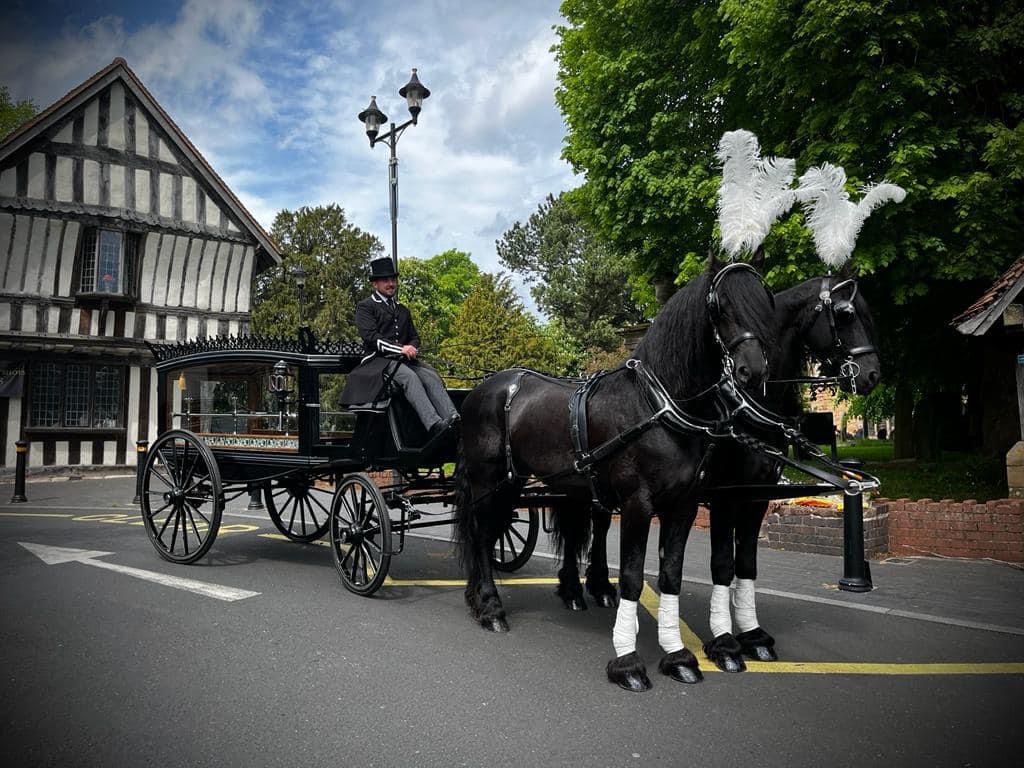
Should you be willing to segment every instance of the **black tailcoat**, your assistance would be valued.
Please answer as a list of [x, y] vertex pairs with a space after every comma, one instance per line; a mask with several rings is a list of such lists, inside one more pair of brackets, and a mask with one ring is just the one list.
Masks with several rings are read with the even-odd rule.
[[[401, 346], [412, 345], [418, 349], [421, 343], [408, 308], [398, 302], [390, 302], [375, 291], [371, 296], [359, 302], [355, 310], [355, 324], [363, 342], [366, 355], [360, 365], [348, 375], [341, 400], [343, 405], [348, 405], [371, 402], [378, 398], [383, 382], [383, 375], [388, 364], [401, 355]], [[402, 359], [407, 365], [415, 362]]]

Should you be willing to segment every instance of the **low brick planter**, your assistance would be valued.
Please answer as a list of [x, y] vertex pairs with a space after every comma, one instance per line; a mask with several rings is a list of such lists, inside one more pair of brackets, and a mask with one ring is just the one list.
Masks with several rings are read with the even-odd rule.
[[[771, 548], [843, 556], [843, 523], [842, 510], [828, 507], [813, 507], [784, 504], [773, 504], [767, 515], [763, 531]], [[888, 513], [871, 506], [864, 506], [864, 544], [866, 557], [877, 556], [888, 551]]]
[[1016, 499], [997, 500], [981, 503], [972, 500], [962, 501], [922, 499], [918, 501], [878, 499], [875, 504], [889, 515], [889, 549], [892, 554], [919, 555], [938, 555], [974, 558], [989, 558], [1016, 563], [1024, 563], [1024, 500]]

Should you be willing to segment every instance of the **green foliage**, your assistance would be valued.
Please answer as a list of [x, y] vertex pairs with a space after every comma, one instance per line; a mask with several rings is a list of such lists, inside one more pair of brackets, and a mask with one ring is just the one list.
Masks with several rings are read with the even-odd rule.
[[895, 414], [895, 386], [883, 382], [877, 385], [871, 393], [865, 396], [857, 395], [850, 397], [850, 406], [847, 412], [853, 416], [866, 418], [873, 422], [878, 422], [888, 418], [893, 418]]
[[32, 100], [24, 100], [16, 102], [12, 102], [8, 86], [0, 86], [0, 140], [2, 140], [20, 126], [36, 115], [38, 110]]
[[633, 298], [630, 280], [632, 260], [615, 251], [594, 234], [579, 211], [584, 193], [579, 189], [556, 198], [549, 195], [525, 224], [517, 221], [497, 242], [497, 252], [502, 265], [522, 275], [540, 309], [559, 321], [581, 351], [594, 347], [604, 350], [616, 349], [621, 342], [615, 330], [624, 325], [644, 320], [644, 308]]
[[[718, 178], [712, 156], [723, 131], [743, 127], [758, 134], [764, 153], [796, 158], [798, 172], [825, 161], [845, 166], [853, 193], [860, 184], [887, 178], [908, 190], [906, 202], [877, 209], [861, 233], [851, 266], [874, 310], [885, 380], [925, 390], [956, 391], [972, 373], [963, 368], [965, 339], [948, 326], [1020, 254], [1019, 237], [1024, 228], [1024, 22], [1020, 0], [710, 0], [674, 4], [648, 0], [565, 0], [557, 50], [560, 84], [556, 96], [570, 130], [563, 155], [586, 177], [600, 233], [619, 249], [636, 253], [642, 272], [686, 280], [698, 272], [703, 255], [714, 243], [714, 209]], [[822, 272], [800, 213], [794, 211], [765, 241], [769, 283], [780, 289]]]
[[281, 263], [257, 276], [251, 325], [256, 333], [294, 337], [300, 324], [298, 293], [291, 270], [299, 264], [307, 272], [304, 296], [304, 318], [319, 338], [355, 339], [357, 335], [353, 321], [355, 304], [370, 293], [367, 263], [383, 251], [378, 239], [349, 223], [342, 208], [335, 204], [313, 208], [303, 207], [294, 212], [282, 209], [276, 216], [270, 233], [285, 255]]
[[467, 253], [451, 249], [433, 257], [423, 260], [412, 258], [400, 259], [400, 286], [399, 295], [402, 302], [409, 307], [421, 339], [423, 350], [434, 351], [439, 349], [441, 341], [449, 336], [454, 319], [479, 279], [479, 269]]
[[[451, 364], [453, 371], [470, 377], [517, 366], [525, 366], [556, 374], [563, 373], [567, 362], [555, 328], [539, 326], [536, 320], [525, 310], [506, 276], [483, 273], [472, 291], [463, 303], [454, 322], [454, 333], [441, 343], [440, 356]], [[449, 386], [475, 385], [472, 378], [449, 380]]]

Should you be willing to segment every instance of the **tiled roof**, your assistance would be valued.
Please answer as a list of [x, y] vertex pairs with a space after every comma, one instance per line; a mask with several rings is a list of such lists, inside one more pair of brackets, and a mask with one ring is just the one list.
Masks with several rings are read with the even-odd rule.
[[1024, 287], [1024, 256], [1020, 256], [993, 284], [976, 302], [952, 320], [951, 324], [959, 331], [967, 335], [984, 335], [1001, 315], [1008, 305], [1013, 302]]
[[279, 247], [251, 214], [183, 132], [164, 110], [123, 58], [117, 57], [112, 62], [66, 94], [6, 137], [0, 144], [0, 157], [26, 141], [39, 129], [47, 124], [80, 96], [98, 83], [116, 72], [130, 87], [143, 97], [147, 107], [155, 111], [169, 129], [173, 139], [199, 165], [198, 169], [236, 209], [245, 221], [247, 227], [275, 261], [280, 261], [281, 255]]

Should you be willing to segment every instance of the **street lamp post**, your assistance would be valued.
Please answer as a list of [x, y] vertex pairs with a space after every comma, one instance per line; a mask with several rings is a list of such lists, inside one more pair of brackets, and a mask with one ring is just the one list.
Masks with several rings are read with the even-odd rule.
[[398, 194], [396, 145], [399, 138], [406, 128], [417, 123], [423, 100], [430, 96], [430, 91], [418, 80], [417, 71], [414, 67], [409, 82], [399, 90], [399, 95], [406, 99], [411, 118], [397, 127], [393, 121], [388, 132], [382, 135], [378, 135], [380, 127], [389, 118], [377, 108], [376, 97], [372, 96], [368, 107], [358, 114], [358, 119], [364, 124], [371, 148], [379, 142], [387, 142], [390, 150], [389, 167], [389, 195], [392, 236], [392, 259], [396, 272], [398, 268], [397, 233]]

